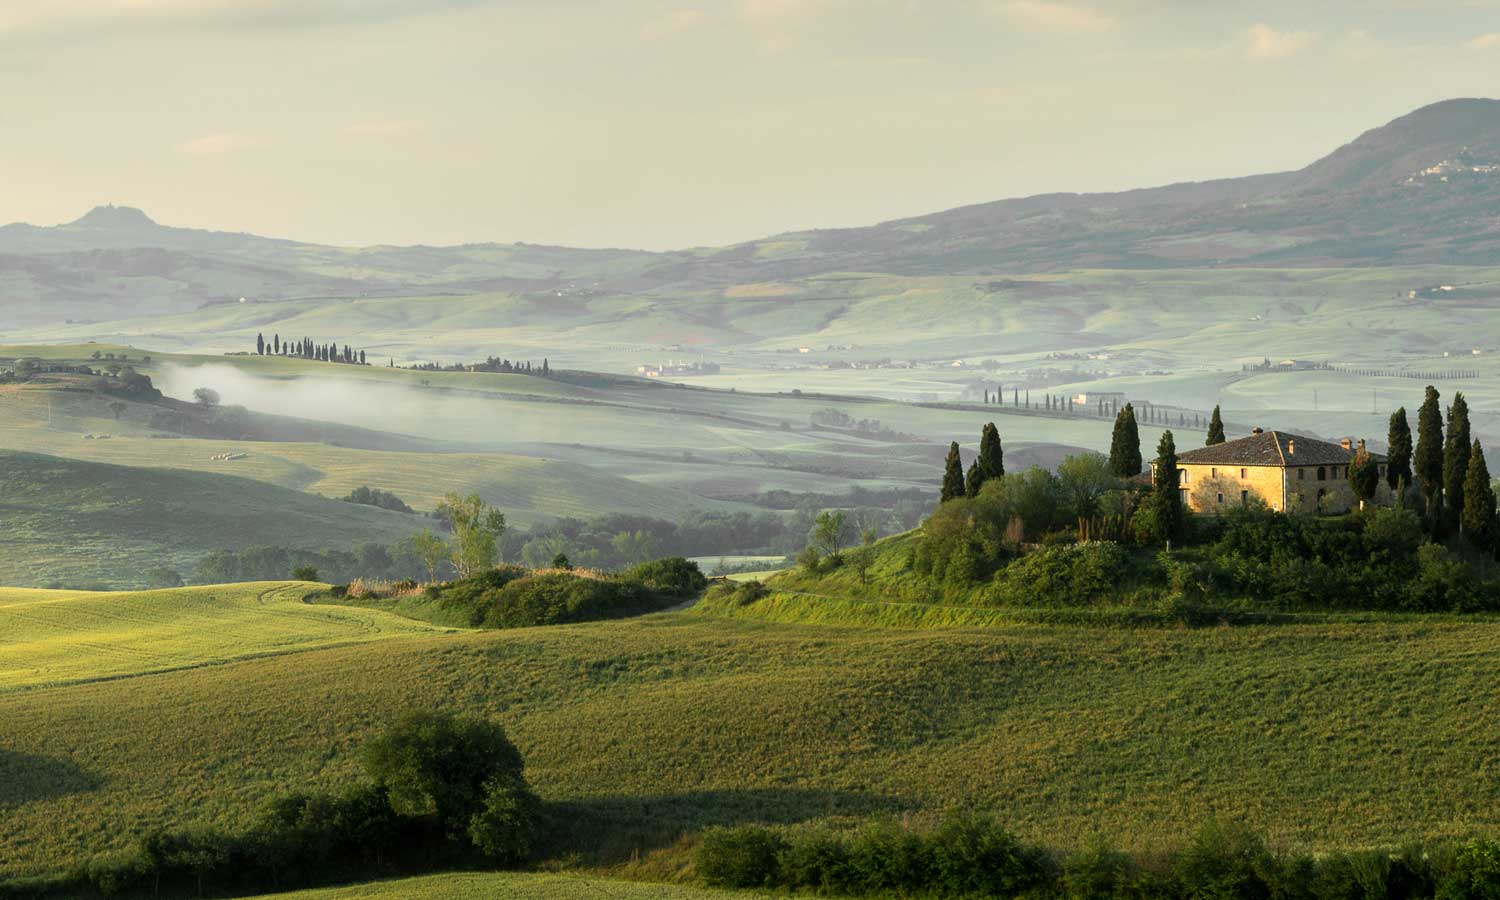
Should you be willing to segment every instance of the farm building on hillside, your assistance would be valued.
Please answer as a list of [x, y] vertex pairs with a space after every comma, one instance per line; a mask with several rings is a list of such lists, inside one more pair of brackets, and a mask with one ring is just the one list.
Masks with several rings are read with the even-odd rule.
[[[1257, 497], [1273, 510], [1313, 513], [1344, 513], [1358, 506], [1358, 499], [1348, 480], [1348, 469], [1363, 441], [1357, 447], [1347, 438], [1337, 444], [1275, 431], [1265, 432], [1258, 428], [1248, 437], [1187, 451], [1178, 456], [1180, 490], [1186, 508], [1203, 513], [1215, 513]], [[1391, 492], [1385, 481], [1385, 457], [1373, 453], [1381, 476], [1375, 502], [1391, 500]]]

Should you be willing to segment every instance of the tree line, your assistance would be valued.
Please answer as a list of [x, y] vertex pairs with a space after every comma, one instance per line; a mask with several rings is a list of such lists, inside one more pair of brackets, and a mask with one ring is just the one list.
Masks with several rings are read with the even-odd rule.
[[348, 344], [340, 345], [337, 341], [324, 344], [314, 342], [309, 336], [294, 341], [290, 339], [283, 341], [277, 332], [269, 342], [258, 332], [256, 342], [256, 353], [261, 356], [270, 355], [326, 362], [360, 365], [367, 365], [365, 350], [355, 350]]

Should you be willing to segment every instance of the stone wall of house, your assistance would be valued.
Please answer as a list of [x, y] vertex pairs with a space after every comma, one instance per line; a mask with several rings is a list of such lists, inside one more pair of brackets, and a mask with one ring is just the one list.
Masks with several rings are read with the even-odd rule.
[[[1181, 485], [1188, 508], [1195, 512], [1212, 514], [1241, 503], [1244, 495], [1257, 496], [1275, 511], [1335, 514], [1347, 512], [1358, 506], [1358, 500], [1347, 479], [1346, 466], [1323, 466], [1324, 480], [1317, 480], [1319, 466], [1290, 467], [1284, 470], [1275, 466], [1249, 466], [1184, 464], [1181, 468], [1187, 479]], [[1392, 494], [1382, 478], [1373, 503], [1390, 503]], [[1281, 509], [1283, 495], [1283, 470], [1286, 476], [1287, 511]]]

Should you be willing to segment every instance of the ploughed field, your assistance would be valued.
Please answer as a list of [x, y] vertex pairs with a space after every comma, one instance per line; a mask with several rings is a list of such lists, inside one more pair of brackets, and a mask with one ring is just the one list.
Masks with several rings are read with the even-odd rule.
[[[503, 724], [525, 755], [532, 786], [574, 827], [578, 865], [644, 877], [681, 877], [690, 854], [682, 837], [712, 824], [907, 817], [921, 823], [963, 804], [994, 813], [1023, 837], [1065, 850], [1099, 834], [1126, 850], [1173, 846], [1211, 816], [1243, 820], [1278, 844], [1310, 849], [1396, 845], [1411, 839], [1467, 835], [1500, 827], [1500, 681], [1500, 623], [1477, 619], [1392, 620], [1192, 629], [999, 624], [987, 629], [912, 630], [738, 621], [699, 611], [557, 627], [442, 634], [373, 611], [256, 599], [295, 596], [298, 586], [251, 586], [228, 619], [198, 620], [208, 588], [122, 597], [75, 595], [77, 627], [3, 645], [7, 671], [52, 669], [71, 684], [1, 692], [0, 877], [51, 873], [95, 854], [121, 849], [150, 827], [244, 827], [270, 799], [297, 791], [335, 791], [359, 781], [358, 747], [407, 710], [446, 709], [486, 715]], [[244, 642], [243, 647], [180, 649], [192, 641]], [[382, 641], [339, 615], [380, 623]], [[363, 643], [290, 654], [278, 651], [355, 640]], [[280, 653], [211, 666], [194, 664], [268, 651]], [[101, 647], [127, 648], [133, 660], [111, 660]], [[143, 604], [153, 612], [143, 627], [128, 621]]]

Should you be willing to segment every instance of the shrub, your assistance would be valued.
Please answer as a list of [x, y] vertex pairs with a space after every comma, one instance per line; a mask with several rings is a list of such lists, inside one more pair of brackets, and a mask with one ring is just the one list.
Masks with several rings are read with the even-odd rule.
[[1469, 841], [1459, 847], [1447, 872], [1439, 882], [1436, 894], [1437, 900], [1500, 900], [1500, 841], [1482, 838]]
[[778, 860], [779, 869], [785, 886], [794, 889], [807, 889], [823, 893], [847, 893], [853, 890], [854, 881], [848, 848], [835, 836], [823, 832], [803, 837], [787, 845], [782, 851]]
[[930, 884], [942, 892], [957, 895], [1013, 896], [1045, 882], [1051, 870], [1050, 861], [1044, 852], [1023, 846], [1015, 837], [988, 818], [965, 816], [947, 821], [927, 838], [931, 872]]
[[756, 888], [777, 886], [784, 883], [779, 857], [788, 849], [786, 841], [770, 829], [760, 826], [743, 826], [732, 828], [714, 828], [703, 833], [695, 855], [695, 864], [701, 876], [711, 886], [734, 888]]
[[930, 846], [921, 836], [904, 828], [892, 821], [881, 821], [865, 827], [856, 836], [850, 848], [850, 867], [851, 887], [862, 892], [916, 892], [928, 885], [932, 875]]
[[621, 576], [624, 581], [639, 584], [651, 590], [674, 597], [686, 597], [695, 595], [703, 591], [707, 584], [707, 580], [696, 563], [681, 557], [671, 557], [638, 564], [626, 570]]
[[1061, 868], [1060, 879], [1061, 895], [1068, 900], [1113, 900], [1125, 894], [1127, 885], [1136, 878], [1136, 867], [1129, 855], [1100, 845], [1067, 857]]
[[1118, 544], [1092, 542], [1088, 543], [1044, 547], [1025, 554], [1001, 571], [988, 595], [992, 603], [1021, 606], [1054, 605], [1085, 605], [1113, 594], [1122, 578], [1129, 570], [1129, 557]]
[[1175, 873], [1183, 885], [1186, 896], [1192, 900], [1271, 900], [1271, 884], [1276, 881], [1276, 861], [1260, 837], [1243, 825], [1218, 822], [1212, 822], [1200, 829], [1178, 858]]
[[497, 863], [510, 865], [522, 862], [532, 854], [537, 841], [540, 803], [518, 776], [496, 775], [487, 782], [484, 788], [482, 807], [470, 817], [468, 833], [475, 848], [487, 858]]
[[319, 579], [319, 571], [315, 566], [305, 565], [301, 565], [293, 568], [291, 575], [293, 580], [307, 582], [317, 582]]

